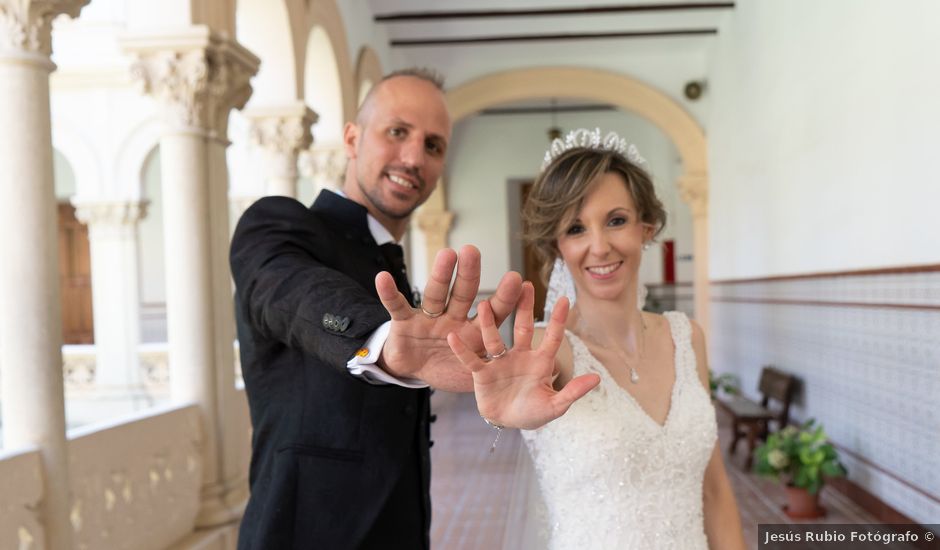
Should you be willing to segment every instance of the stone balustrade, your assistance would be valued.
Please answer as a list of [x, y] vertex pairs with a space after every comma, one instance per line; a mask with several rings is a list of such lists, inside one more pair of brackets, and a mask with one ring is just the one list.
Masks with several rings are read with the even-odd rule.
[[[70, 431], [68, 440], [70, 513], [73, 545], [77, 549], [163, 549], [191, 537], [200, 505], [200, 490], [202, 478], [202, 461], [199, 449], [204, 436], [198, 408], [195, 404], [152, 409], [142, 414], [107, 424], [97, 424]], [[36, 550], [49, 547], [45, 540], [37, 511], [44, 485], [39, 452], [34, 449], [19, 449], [0, 453], [0, 537], [0, 548], [17, 548], [21, 550]]]

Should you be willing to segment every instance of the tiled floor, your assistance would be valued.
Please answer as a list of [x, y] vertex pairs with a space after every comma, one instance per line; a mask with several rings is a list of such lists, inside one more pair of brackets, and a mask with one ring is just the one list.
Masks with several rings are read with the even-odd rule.
[[[513, 488], [513, 474], [521, 441], [517, 431], [510, 430], [502, 434], [495, 453], [488, 453], [495, 433], [478, 416], [472, 395], [459, 395], [437, 392], [432, 399], [432, 407], [439, 417], [431, 434], [436, 443], [432, 449], [432, 499], [433, 503], [432, 546], [435, 550], [489, 550], [501, 548], [506, 530], [506, 516]], [[744, 452], [742, 444], [733, 460], [726, 459], [728, 471], [740, 506], [746, 540], [756, 548], [758, 523], [793, 523], [780, 509], [784, 499], [782, 487], [772, 481], [744, 473], [740, 467]], [[822, 503], [829, 515], [816, 523], [876, 523], [874, 518], [841, 494], [831, 489], [825, 489], [822, 494]], [[730, 430], [719, 412], [722, 450], [727, 446]]]

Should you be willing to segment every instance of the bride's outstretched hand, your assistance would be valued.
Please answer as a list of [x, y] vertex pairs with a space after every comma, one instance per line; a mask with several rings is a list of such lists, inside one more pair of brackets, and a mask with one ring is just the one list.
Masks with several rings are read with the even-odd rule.
[[564, 337], [564, 328], [569, 306], [566, 298], [560, 299], [556, 304], [542, 341], [537, 349], [532, 349], [534, 326], [533, 316], [534, 300], [534, 286], [526, 281], [516, 311], [513, 349], [507, 349], [498, 332], [492, 310], [487, 302], [479, 303], [478, 310], [481, 334], [489, 358], [482, 358], [473, 353], [455, 333], [449, 334], [447, 341], [454, 353], [472, 372], [476, 400], [480, 414], [492, 423], [511, 428], [535, 429], [563, 415], [574, 401], [582, 397], [599, 383], [599, 377], [595, 374], [582, 375], [570, 380], [560, 392], [553, 389], [553, 375], [556, 355]]

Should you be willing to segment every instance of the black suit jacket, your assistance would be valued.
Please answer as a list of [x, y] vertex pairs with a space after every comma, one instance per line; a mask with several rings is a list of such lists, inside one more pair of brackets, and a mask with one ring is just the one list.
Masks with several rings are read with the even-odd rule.
[[[243, 374], [253, 427], [253, 450], [250, 472], [251, 494], [239, 533], [239, 550], [382, 548], [427, 548], [430, 521], [429, 392], [392, 385], [372, 385], [348, 373], [345, 365], [375, 329], [390, 318], [375, 294], [374, 277], [380, 270], [392, 271], [390, 263], [369, 233], [365, 207], [324, 190], [309, 210], [293, 199], [267, 196], [244, 212], [233, 237], [230, 261], [236, 287], [236, 308]], [[410, 296], [404, 274], [393, 273], [400, 289]]]

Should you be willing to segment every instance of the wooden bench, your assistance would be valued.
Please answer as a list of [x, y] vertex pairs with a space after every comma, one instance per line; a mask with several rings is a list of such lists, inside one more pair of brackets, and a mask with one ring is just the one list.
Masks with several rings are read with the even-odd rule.
[[754, 449], [758, 439], [765, 439], [769, 431], [769, 424], [772, 420], [777, 424], [776, 429], [780, 429], [788, 424], [789, 410], [796, 386], [796, 377], [769, 366], [765, 366], [761, 371], [758, 388], [763, 397], [759, 403], [739, 395], [728, 399], [719, 399], [719, 405], [732, 417], [733, 427], [733, 436], [729, 449], [729, 454], [734, 455], [739, 439], [746, 436], [748, 443], [748, 452], [744, 467], [747, 472], [751, 469]]

